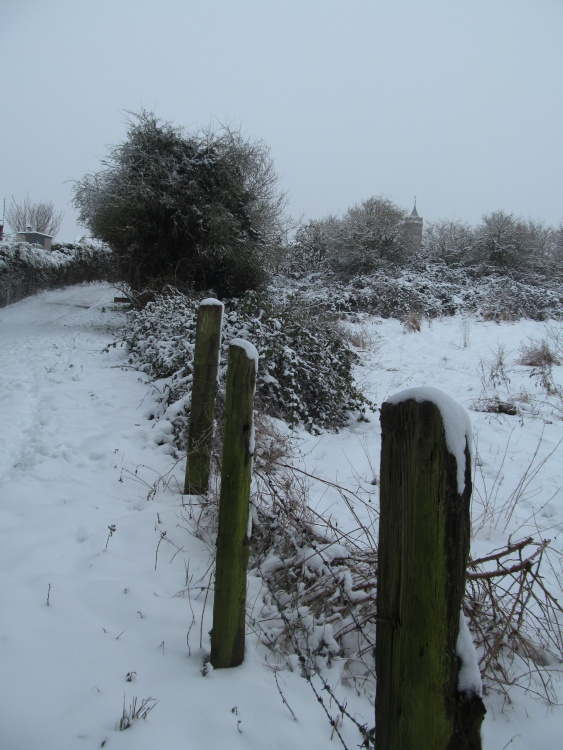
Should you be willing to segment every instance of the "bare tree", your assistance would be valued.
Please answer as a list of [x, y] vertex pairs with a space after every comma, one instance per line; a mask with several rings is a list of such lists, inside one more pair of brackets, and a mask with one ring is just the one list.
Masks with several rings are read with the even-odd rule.
[[429, 257], [433, 259], [440, 259], [449, 265], [454, 263], [466, 261], [470, 258], [474, 241], [474, 231], [469, 225], [457, 220], [439, 220], [428, 225], [425, 232], [424, 244]]
[[53, 237], [58, 233], [64, 215], [63, 212], [56, 212], [52, 202], [43, 202], [33, 203], [28, 194], [24, 201], [19, 203], [12, 197], [10, 205], [6, 210], [5, 217], [7, 224], [16, 232], [23, 232], [30, 226], [32, 230], [50, 235]]
[[399, 264], [404, 261], [408, 253], [407, 243], [405, 241], [405, 211], [384, 197], [373, 197], [350, 208], [338, 223], [338, 229], [328, 253], [330, 266], [335, 270], [349, 276], [356, 274], [371, 273], [381, 266], [391, 263]]
[[312, 272], [319, 272], [327, 267], [329, 254], [334, 252], [334, 246], [337, 240], [341, 219], [333, 214], [323, 219], [309, 221], [297, 230], [294, 240], [289, 246], [286, 258], [286, 271], [306, 274]]
[[475, 260], [485, 262], [497, 267], [520, 269], [541, 266], [553, 253], [553, 230], [546, 226], [540, 221], [525, 220], [503, 211], [495, 211], [483, 216], [481, 224], [475, 229], [474, 256]]

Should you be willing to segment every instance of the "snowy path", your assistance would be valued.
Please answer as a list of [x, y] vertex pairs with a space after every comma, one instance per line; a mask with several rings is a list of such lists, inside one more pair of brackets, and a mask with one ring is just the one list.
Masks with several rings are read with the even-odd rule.
[[[0, 377], [0, 417], [3, 425], [11, 425], [0, 437], [0, 481], [18, 472], [27, 473], [39, 462], [62, 457], [68, 461], [81, 447], [75, 444], [77, 434], [85, 429], [88, 418], [88, 404], [92, 401], [99, 408], [100, 397], [90, 392], [85, 400], [85, 375], [89, 362], [109, 340], [108, 335], [91, 328], [92, 310], [96, 312], [101, 330], [104, 315], [100, 304], [108, 301], [108, 292], [97, 287], [80, 288], [53, 293], [6, 308], [0, 314], [0, 359], [2, 366]], [[63, 423], [69, 417], [77, 426]], [[112, 406], [106, 400], [104, 407]], [[77, 349], [77, 336], [81, 343]]]
[[[0, 464], [1, 528], [0, 559], [3, 611], [0, 639], [2, 673], [11, 677], [2, 683], [0, 734], [2, 748], [67, 747], [77, 746], [63, 739], [76, 719], [80, 693], [101, 681], [99, 653], [88, 637], [95, 630], [109, 629], [116, 616], [111, 610], [102, 581], [108, 574], [102, 570], [106, 561], [100, 557], [112, 522], [122, 531], [132, 508], [140, 507], [140, 492], [133, 482], [119, 482], [122, 468], [134, 472], [147, 447], [155, 447], [139, 409], [148, 391], [137, 373], [123, 372], [118, 366], [123, 356], [121, 352], [100, 353], [112, 339], [111, 330], [117, 315], [110, 310], [114, 292], [107, 286], [95, 285], [42, 294], [0, 311], [0, 415], [1, 425]], [[56, 726], [67, 713], [69, 726]], [[35, 717], [31, 723], [25, 720], [29, 711]]]
[[[325, 748], [332, 730], [311, 691], [297, 673], [285, 672], [279, 680], [300, 720], [297, 724], [282, 702], [271, 670], [264, 667], [264, 649], [254, 649], [252, 639], [243, 667], [200, 675], [209, 645], [211, 595], [206, 604], [205, 587], [209, 581], [210, 551], [187, 531], [179, 491], [183, 467], [175, 461], [162, 437], [168, 425], [145, 419], [152, 406], [151, 389], [139, 373], [122, 367], [125, 354], [119, 348], [103, 353], [122, 314], [112, 306], [113, 290], [103, 284], [41, 294], [0, 311], [0, 750], [70, 750], [105, 747], [141, 750], [228, 747], [256, 750], [306, 747], [310, 750]], [[115, 731], [124, 703], [129, 707], [133, 699], [155, 698], [158, 702], [146, 721], [136, 721], [128, 731]], [[171, 471], [175, 481], [146, 501], [155, 479]], [[181, 551], [164, 542], [156, 550], [162, 531]], [[364, 701], [369, 722], [374, 708]], [[350, 747], [356, 744], [356, 734], [349, 737]]]

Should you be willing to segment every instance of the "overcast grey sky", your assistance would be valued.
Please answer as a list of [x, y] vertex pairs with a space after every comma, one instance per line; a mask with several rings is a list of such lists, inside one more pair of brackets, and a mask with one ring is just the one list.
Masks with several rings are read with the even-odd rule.
[[52, 201], [66, 214], [59, 240], [72, 240], [80, 233], [71, 201], [71, 181], [97, 169], [108, 145], [124, 140], [126, 110], [151, 109], [161, 118], [192, 129], [216, 119], [239, 125], [248, 136], [263, 139], [270, 147], [294, 216], [322, 218], [375, 195], [384, 195], [410, 211], [416, 193], [418, 209], [425, 219], [458, 218], [475, 225], [484, 213], [500, 209], [557, 226], [563, 218], [563, 0], [212, 0], [0, 0], [0, 197]]

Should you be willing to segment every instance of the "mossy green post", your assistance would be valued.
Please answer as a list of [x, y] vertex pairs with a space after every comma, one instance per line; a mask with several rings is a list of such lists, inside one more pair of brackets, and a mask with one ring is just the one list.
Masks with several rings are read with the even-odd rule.
[[217, 542], [215, 588], [211, 642], [211, 663], [214, 668], [236, 667], [244, 660], [245, 640], [245, 618], [247, 575], [249, 552], [248, 525], [253, 443], [253, 403], [256, 379], [257, 353], [255, 358], [249, 356], [249, 344], [235, 340], [230, 344], [227, 374], [220, 498]]
[[209, 299], [200, 304], [197, 317], [192, 390], [187, 449], [187, 459], [184, 494], [204, 495], [208, 490], [216, 392], [223, 308], [223, 304], [217, 300]]
[[470, 540], [471, 465], [469, 447], [465, 446], [464, 491], [459, 495], [456, 458], [448, 451], [441, 411], [433, 402], [410, 399], [396, 403], [383, 403], [381, 411], [382, 445], [380, 491], [381, 501], [379, 534], [376, 645], [376, 750], [481, 750], [480, 727], [485, 711], [478, 695], [459, 693], [457, 689], [459, 666], [456, 649]]

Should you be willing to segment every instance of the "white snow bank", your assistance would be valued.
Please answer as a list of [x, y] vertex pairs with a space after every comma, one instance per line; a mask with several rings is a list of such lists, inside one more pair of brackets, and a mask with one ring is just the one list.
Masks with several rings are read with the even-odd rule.
[[456, 458], [457, 468], [457, 477], [458, 495], [462, 494], [465, 488], [465, 451], [466, 445], [472, 458], [472, 431], [471, 422], [468, 414], [459, 404], [446, 394], [438, 389], [431, 387], [417, 387], [401, 391], [388, 399], [386, 403], [397, 404], [409, 400], [414, 400], [419, 403], [430, 402], [436, 405], [440, 411], [444, 425], [447, 450]]

